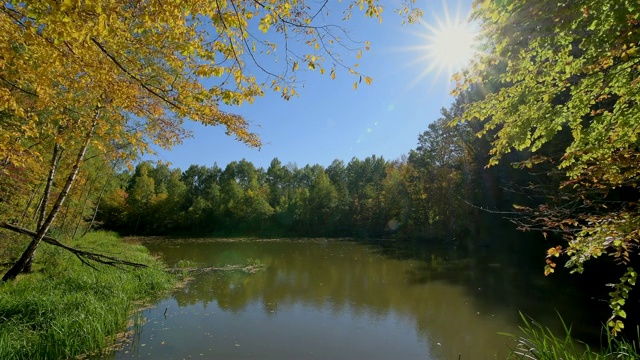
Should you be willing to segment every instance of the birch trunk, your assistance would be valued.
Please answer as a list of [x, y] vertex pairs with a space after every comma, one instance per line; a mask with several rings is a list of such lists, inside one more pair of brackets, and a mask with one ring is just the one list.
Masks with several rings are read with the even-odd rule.
[[[46, 210], [48, 206], [51, 189], [52, 188], [59, 162], [60, 156], [60, 148], [59, 144], [55, 143], [52, 156], [51, 167], [47, 179], [40, 207], [36, 229], [41, 228], [44, 222], [46, 214]], [[33, 261], [35, 254], [35, 250], [28, 259], [21, 270], [21, 272], [27, 273], [31, 271]]]
[[61, 192], [52, 207], [42, 225], [38, 228], [36, 233], [31, 242], [18, 261], [3, 276], [2, 281], [14, 280], [20, 272], [22, 272], [25, 266], [45, 236], [59, 212], [71, 188], [74, 183], [94, 132], [99, 114], [99, 110], [97, 109], [92, 123], [90, 129], [88, 129], [82, 145], [79, 151], [72, 169], [67, 179]]

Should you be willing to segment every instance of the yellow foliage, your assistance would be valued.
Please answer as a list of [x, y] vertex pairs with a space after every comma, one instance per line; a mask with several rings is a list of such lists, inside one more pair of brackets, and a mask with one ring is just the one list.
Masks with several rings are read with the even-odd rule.
[[[225, 126], [227, 134], [250, 146], [259, 147], [261, 143], [244, 118], [220, 110], [219, 104], [236, 105], [251, 102], [268, 88], [280, 92], [286, 100], [296, 95], [295, 72], [300, 71], [297, 59], [303, 59], [307, 69], [325, 72], [323, 64], [328, 55], [332, 59], [331, 78], [335, 78], [335, 67], [345, 68], [355, 75], [362, 76], [354, 67], [343, 64], [336, 49], [345, 48], [337, 39], [318, 43], [331, 30], [317, 14], [324, 6], [302, 1], [272, 0], [261, 2], [245, 0], [223, 1], [188, 0], [131, 2], [106, 0], [78, 1], [4, 0], [0, 8], [0, 180], [14, 182], [0, 185], [16, 199], [24, 199], [42, 183], [50, 166], [52, 149], [58, 145], [64, 153], [59, 170], [65, 177], [73, 165], [73, 154], [79, 154], [85, 139], [90, 138], [91, 157], [101, 158], [103, 162], [118, 161], [128, 163], [139, 154], [151, 152], [152, 144], [165, 148], [171, 147], [190, 135], [183, 127], [184, 121], [190, 120], [204, 124]], [[255, 58], [263, 53], [276, 63], [276, 44], [289, 39], [311, 41], [310, 54], [295, 54], [285, 45], [283, 67], [273, 73]], [[379, 18], [382, 11], [377, 0], [355, 0], [345, 5], [347, 18], [356, 4], [369, 16]], [[269, 33], [270, 40], [280, 37], [280, 42], [263, 40], [256, 37], [260, 30]], [[270, 80], [258, 79], [250, 69], [257, 69]], [[29, 179], [21, 188], [15, 180]], [[10, 197], [0, 194], [4, 202]], [[365, 77], [368, 85], [372, 78]]]

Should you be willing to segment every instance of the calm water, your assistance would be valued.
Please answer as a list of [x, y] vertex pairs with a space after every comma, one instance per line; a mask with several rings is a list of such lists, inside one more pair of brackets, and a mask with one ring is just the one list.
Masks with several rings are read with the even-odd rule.
[[[259, 259], [267, 268], [255, 275], [238, 271], [216, 272], [198, 275], [184, 287], [142, 312], [146, 321], [135, 328], [133, 340], [121, 350], [105, 357], [111, 359], [377, 359], [505, 359], [511, 340], [497, 332], [517, 333], [519, 321], [518, 309], [526, 309], [538, 319], [554, 319], [555, 313], [548, 303], [550, 295], [538, 290], [545, 287], [541, 266], [531, 278], [509, 269], [502, 264], [463, 259], [448, 261], [437, 255], [400, 256], [380, 246], [333, 240], [232, 242], [200, 239], [182, 240], [150, 240], [144, 243], [152, 253], [159, 254], [170, 267], [182, 260], [190, 260], [201, 266], [244, 264], [250, 259]], [[574, 311], [579, 312], [574, 305], [561, 312]]]

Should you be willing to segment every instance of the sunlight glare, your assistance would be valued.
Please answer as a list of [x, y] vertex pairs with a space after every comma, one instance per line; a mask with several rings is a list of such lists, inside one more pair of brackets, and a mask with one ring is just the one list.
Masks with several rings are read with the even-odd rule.
[[430, 43], [427, 47], [431, 61], [436, 62], [439, 69], [447, 68], [449, 73], [459, 70], [466, 66], [472, 58], [474, 54], [474, 45], [475, 35], [465, 23], [456, 23], [448, 22], [433, 31], [433, 34], [430, 38]]
[[422, 32], [416, 35], [421, 39], [422, 44], [413, 47], [408, 50], [419, 51], [420, 55], [412, 63], [421, 64], [425, 67], [419, 77], [415, 79], [411, 87], [428, 75], [434, 75], [434, 82], [444, 74], [451, 80], [452, 75], [460, 71], [468, 65], [476, 55], [478, 51], [478, 29], [476, 25], [468, 21], [468, 15], [462, 15], [459, 10], [452, 16], [445, 2], [444, 13], [441, 17], [433, 13], [431, 21], [421, 20]]

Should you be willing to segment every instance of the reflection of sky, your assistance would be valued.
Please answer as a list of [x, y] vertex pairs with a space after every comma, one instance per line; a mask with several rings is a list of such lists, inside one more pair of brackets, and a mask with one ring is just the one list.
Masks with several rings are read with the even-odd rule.
[[[227, 312], [215, 306], [192, 305], [180, 308], [174, 300], [166, 300], [144, 314], [147, 320], [135, 342], [115, 356], [119, 359], [131, 357], [153, 359], [211, 358], [226, 359], [242, 358], [267, 359], [430, 359], [430, 349], [425, 339], [416, 338], [416, 330], [409, 320], [391, 312], [383, 316], [360, 312], [356, 315], [347, 309], [336, 311], [327, 306], [317, 307], [296, 303], [278, 308], [277, 314], [267, 313], [260, 302], [251, 302], [241, 313]], [[166, 317], [162, 313], [168, 308]]]

